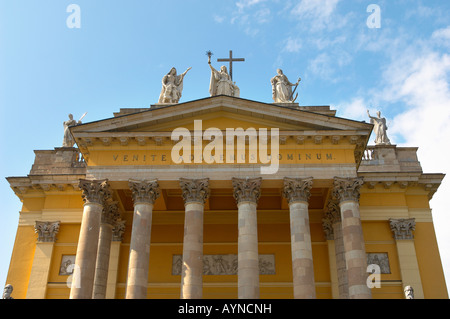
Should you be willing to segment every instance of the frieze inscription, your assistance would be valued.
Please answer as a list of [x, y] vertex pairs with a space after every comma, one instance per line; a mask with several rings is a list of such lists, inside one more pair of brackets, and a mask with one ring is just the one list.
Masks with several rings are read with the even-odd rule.
[[[146, 152], [138, 152], [140, 153], [111, 154], [112, 163], [118, 163], [126, 165], [141, 165], [150, 163], [162, 165], [167, 164], [173, 165], [174, 163], [169, 152], [167, 154], [161, 153], [154, 154]], [[326, 152], [321, 151], [317, 152], [306, 152], [278, 153], [278, 159], [280, 163], [298, 163], [296, 162], [304, 163], [320, 161], [321, 162], [336, 162], [337, 159], [333, 152]], [[247, 154], [238, 156], [233, 154], [228, 156], [224, 155], [216, 156], [212, 155], [207, 158], [198, 159], [198, 161], [206, 163], [226, 163], [230, 164], [243, 162], [244, 163], [252, 162], [259, 159], [253, 154]], [[271, 156], [267, 155], [266, 161], [271, 161]], [[192, 154], [191, 157], [191, 161], [195, 162], [196, 160]], [[182, 158], [180, 155], [180, 161]]]

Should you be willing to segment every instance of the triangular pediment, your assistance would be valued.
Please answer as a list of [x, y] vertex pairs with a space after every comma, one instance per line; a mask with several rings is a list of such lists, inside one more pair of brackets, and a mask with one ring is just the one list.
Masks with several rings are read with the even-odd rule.
[[[280, 148], [297, 150], [307, 148], [312, 150], [321, 149], [345, 149], [355, 156], [353, 162], [359, 164], [373, 128], [372, 124], [336, 117], [332, 111], [325, 112], [319, 107], [299, 107], [264, 103], [227, 96], [217, 96], [173, 105], [159, 105], [146, 109], [137, 109], [123, 110], [119, 113], [115, 117], [71, 127], [71, 131], [77, 144], [85, 159], [94, 153], [101, 157], [98, 153], [107, 154], [116, 164], [117, 150], [137, 150], [131, 156], [145, 149], [152, 149], [167, 152], [174, 141], [172, 135], [175, 129], [181, 129], [188, 130], [193, 138], [197, 136], [195, 132], [204, 132], [209, 129], [219, 129], [224, 133], [229, 129], [253, 129], [260, 134], [262, 128], [267, 128], [266, 133], [278, 128]], [[341, 154], [342, 161], [347, 161], [350, 156]], [[289, 158], [293, 158], [293, 153], [288, 153]], [[316, 157], [321, 158], [321, 154], [317, 153]], [[114, 150], [115, 154], [108, 154]]]
[[335, 117], [301, 109], [259, 102], [226, 96], [218, 96], [174, 105], [154, 107], [136, 112], [117, 116], [116, 117], [72, 127], [71, 131], [75, 138], [84, 136], [88, 133], [110, 133], [114, 136], [118, 133], [169, 132], [179, 127], [193, 129], [194, 120], [202, 120], [204, 128], [215, 127], [221, 129], [241, 127], [245, 129], [249, 127], [260, 128], [277, 128], [281, 131], [356, 131], [370, 133], [372, 128], [371, 124]]

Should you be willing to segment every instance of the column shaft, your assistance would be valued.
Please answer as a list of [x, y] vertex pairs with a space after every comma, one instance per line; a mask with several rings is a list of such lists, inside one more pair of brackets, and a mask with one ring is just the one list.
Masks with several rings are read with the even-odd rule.
[[365, 248], [365, 244], [362, 229], [359, 206], [360, 188], [363, 183], [362, 178], [342, 178], [336, 177], [334, 181], [334, 186], [333, 195], [339, 202], [342, 230], [343, 245], [345, 252], [345, 258], [347, 267], [348, 293], [350, 299], [371, 299], [371, 291], [367, 284], [368, 273], [367, 272], [367, 258]]
[[312, 299], [316, 298], [311, 238], [309, 220], [308, 203], [313, 181], [312, 177], [303, 179], [299, 178], [286, 178], [284, 180], [283, 196], [288, 200], [290, 213], [291, 250], [292, 261], [293, 281], [294, 299]]
[[182, 190], [182, 195], [185, 205], [185, 221], [184, 230], [183, 253], [182, 273], [180, 298], [185, 299], [201, 299], [203, 287], [203, 221], [204, 205], [210, 193], [209, 186], [209, 179], [186, 179], [182, 178], [180, 181], [180, 187]]
[[130, 249], [126, 296], [127, 299], [145, 299], [147, 295], [148, 274], [149, 270], [150, 247], [152, 216], [153, 204], [149, 203], [135, 203], [130, 246]]
[[73, 274], [70, 295], [70, 299], [92, 299], [93, 287], [95, 272], [95, 268], [97, 256], [101, 216], [103, 209], [103, 205], [111, 196], [107, 180], [80, 180], [79, 186], [82, 191], [82, 196], [84, 203], [82, 219]]
[[183, 253], [182, 275], [181, 284], [181, 299], [201, 299], [202, 295], [203, 283], [202, 279], [203, 273], [203, 213], [204, 207], [203, 203], [193, 202], [188, 202], [185, 207], [185, 223], [184, 230]]
[[105, 299], [106, 295], [106, 291], [109, 263], [110, 252], [112, 236], [112, 225], [105, 223], [101, 223], [99, 236], [99, 240], [97, 258], [95, 275], [93, 293], [93, 299]]
[[257, 203], [260, 196], [261, 178], [243, 179], [233, 178], [232, 181], [234, 191], [233, 195], [236, 200], [238, 208], [238, 294], [238, 298], [243, 299], [258, 299], [260, 295], [259, 288], [259, 263], [258, 246], [257, 223]]
[[101, 214], [103, 209], [103, 205], [93, 202], [91, 203], [85, 203], [84, 208], [76, 255], [70, 298], [73, 299], [90, 299], [92, 298], [95, 269], [97, 255]]
[[152, 214], [154, 201], [159, 197], [160, 193], [157, 181], [133, 181], [129, 180], [129, 186], [132, 191], [132, 195], [134, 204], [134, 210], [130, 248], [127, 283], [126, 299], [146, 299], [147, 293], [150, 252], [151, 229], [152, 221]]
[[353, 201], [340, 202], [342, 225], [342, 235], [345, 252], [345, 257], [347, 265], [348, 290], [350, 299], [371, 299], [371, 293], [370, 289], [367, 285], [367, 280], [368, 276], [367, 269], [367, 258], [365, 250], [365, 244], [363, 236], [358, 203]]
[[294, 294], [294, 299], [315, 299], [316, 295], [314, 277], [314, 272], [310, 229], [308, 211], [308, 202], [298, 201], [289, 203], [290, 213], [291, 245], [292, 257], [293, 282]]
[[342, 225], [340, 220], [333, 223], [334, 236], [336, 263], [338, 281], [339, 299], [348, 299], [348, 281], [345, 255], [345, 251], [342, 234]]
[[112, 230], [113, 235], [111, 244], [108, 270], [107, 285], [105, 299], [115, 299], [116, 293], [116, 288], [118, 276], [121, 245], [123, 238], [123, 234], [125, 230], [125, 220], [118, 218], [116, 221]]
[[118, 203], [110, 201], [105, 203], [103, 212], [101, 217], [101, 221], [99, 239], [97, 257], [95, 276], [93, 292], [93, 299], [105, 299], [106, 295], [107, 283], [109, 268], [111, 245], [113, 234], [113, 228], [119, 218]]
[[238, 228], [239, 232], [238, 239], [238, 298], [243, 299], [255, 299], [259, 298], [259, 262], [258, 247], [257, 224], [257, 205], [253, 202], [242, 202], [238, 204]]

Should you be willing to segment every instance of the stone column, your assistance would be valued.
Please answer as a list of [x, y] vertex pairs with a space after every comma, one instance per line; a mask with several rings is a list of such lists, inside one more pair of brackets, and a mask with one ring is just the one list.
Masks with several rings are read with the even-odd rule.
[[414, 290], [414, 299], [424, 299], [424, 295], [422, 283], [418, 264], [414, 242], [413, 230], [415, 230], [415, 221], [414, 217], [409, 219], [389, 219], [390, 227], [393, 232], [393, 237], [395, 238], [402, 279], [403, 288], [410, 285]]
[[185, 179], [181, 178], [180, 185], [185, 205], [185, 221], [184, 230], [183, 253], [183, 258], [181, 280], [181, 289], [180, 298], [185, 299], [201, 299], [202, 295], [203, 283], [202, 279], [203, 273], [203, 219], [204, 205], [209, 195], [209, 178], [195, 180]]
[[150, 251], [151, 228], [152, 220], [152, 213], [154, 202], [160, 195], [160, 189], [157, 181], [133, 181], [129, 180], [129, 186], [132, 191], [132, 195], [134, 204], [134, 212], [130, 248], [126, 296], [127, 299], [146, 299], [147, 293], [148, 278]]
[[313, 182], [312, 178], [302, 179], [284, 178], [284, 184], [283, 195], [288, 201], [290, 213], [290, 221], [291, 243], [294, 299], [315, 299], [316, 295], [311, 240], [308, 209], [308, 203]]
[[99, 238], [96, 266], [93, 293], [93, 299], [106, 299], [106, 293], [108, 273], [112, 236], [112, 230], [119, 216], [118, 206], [118, 202], [107, 202], [105, 205], [104, 210], [102, 214]]
[[106, 295], [106, 299], [115, 299], [116, 293], [117, 278], [118, 274], [120, 253], [121, 244], [123, 239], [123, 234], [125, 230], [125, 221], [119, 218], [116, 222], [112, 231], [112, 239], [110, 253], [108, 272], [107, 284]]
[[363, 182], [362, 178], [341, 178], [335, 177], [334, 184], [333, 196], [338, 199], [341, 212], [342, 233], [347, 269], [349, 299], [371, 299], [371, 292], [367, 284], [368, 273], [367, 272], [367, 259], [365, 249], [365, 244], [362, 231], [359, 206], [360, 187], [362, 186]]
[[52, 222], [36, 221], [35, 226], [35, 231], [38, 235], [30, 276], [26, 297], [28, 299], [45, 299], [46, 295], [48, 279], [53, 250], [56, 239], [56, 235], [59, 231], [60, 225], [60, 221]]
[[342, 227], [340, 211], [338, 202], [333, 199], [328, 203], [327, 210], [323, 223], [327, 239], [329, 242], [330, 260], [334, 260], [334, 268], [332, 272], [332, 279], [335, 276], [334, 271], [336, 274], [336, 293], [334, 293], [334, 297], [341, 299], [348, 299], [348, 282], [344, 246], [342, 234]]
[[259, 299], [259, 262], [258, 247], [257, 224], [257, 203], [260, 196], [261, 178], [243, 179], [233, 178], [232, 183], [234, 190], [233, 194], [238, 206], [238, 294], [238, 298], [243, 299]]
[[111, 196], [107, 180], [80, 180], [79, 186], [82, 191], [82, 196], [85, 203], [84, 207], [78, 243], [70, 295], [70, 299], [91, 299], [92, 297], [99, 236], [101, 217], [104, 202]]

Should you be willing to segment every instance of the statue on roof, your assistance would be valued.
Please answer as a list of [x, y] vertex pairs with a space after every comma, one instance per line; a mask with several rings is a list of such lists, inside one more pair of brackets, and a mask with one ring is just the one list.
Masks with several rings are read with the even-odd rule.
[[227, 95], [236, 97], [240, 97], [240, 91], [236, 83], [232, 81], [231, 77], [228, 72], [226, 66], [221, 66], [220, 71], [216, 70], [211, 64], [211, 56], [209, 55], [208, 63], [211, 69], [211, 74], [209, 92], [210, 90], [210, 96], [223, 95]]
[[67, 115], [69, 116], [69, 120], [63, 122], [64, 130], [64, 134], [62, 147], [73, 147], [75, 143], [75, 141], [72, 136], [70, 132], [69, 127], [72, 126], [82, 124], [81, 120], [82, 120], [87, 113], [87, 112], [83, 114], [83, 116], [77, 121], [73, 120], [73, 115], [71, 114]]
[[[288, 79], [283, 73], [282, 69], [277, 69], [277, 75], [272, 78], [271, 81], [272, 89], [272, 93], [273, 99], [275, 103], [291, 103], [295, 102], [296, 98], [297, 98], [298, 94], [294, 97], [295, 90], [301, 80], [300, 77], [296, 83], [291, 83]], [[295, 89], [293, 91], [292, 89], [295, 85]]]
[[377, 113], [377, 117], [374, 117], [370, 115], [369, 110], [367, 110], [367, 113], [370, 119], [370, 123], [374, 125], [374, 131], [376, 135], [375, 144], [378, 145], [391, 145], [389, 138], [387, 136], [387, 131], [388, 127], [386, 123], [386, 119], [382, 117], [381, 118], [381, 113], [379, 110]]
[[183, 85], [183, 81], [184, 77], [191, 68], [190, 66], [185, 72], [180, 75], [177, 75], [177, 71], [175, 67], [172, 67], [170, 71], [163, 77], [162, 82], [162, 89], [160, 94], [158, 103], [165, 104], [174, 104], [178, 103], [182, 95]]

